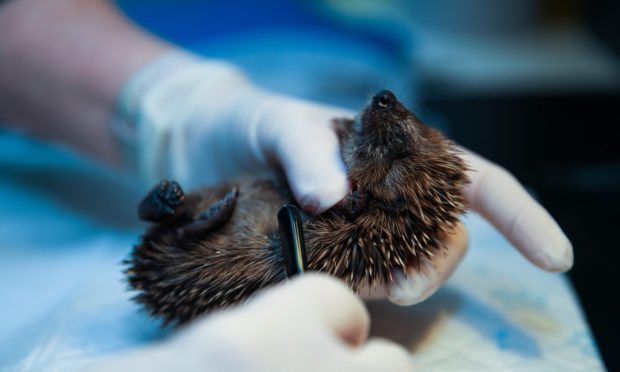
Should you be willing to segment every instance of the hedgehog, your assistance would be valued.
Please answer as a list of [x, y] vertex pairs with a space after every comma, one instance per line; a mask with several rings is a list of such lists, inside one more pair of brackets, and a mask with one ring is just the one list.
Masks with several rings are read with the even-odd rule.
[[244, 302], [258, 291], [279, 282], [302, 270], [320, 271], [341, 279], [355, 291], [364, 286], [391, 285], [396, 271], [418, 266], [422, 257], [431, 258], [437, 254], [445, 254], [446, 249], [441, 240], [442, 234], [451, 230], [465, 210], [463, 196], [467, 168], [457, 147], [437, 130], [424, 124], [398, 100], [392, 92], [384, 90], [374, 96], [356, 119], [334, 119], [351, 188], [347, 196], [332, 208], [315, 216], [299, 210], [285, 181], [252, 179], [243, 179], [198, 189], [186, 195], [178, 183], [165, 179], [154, 187], [138, 206], [139, 218], [152, 223], [131, 254], [126, 272], [130, 289], [139, 292], [134, 298], [153, 316], [162, 318], [164, 323], [183, 324], [203, 314]]

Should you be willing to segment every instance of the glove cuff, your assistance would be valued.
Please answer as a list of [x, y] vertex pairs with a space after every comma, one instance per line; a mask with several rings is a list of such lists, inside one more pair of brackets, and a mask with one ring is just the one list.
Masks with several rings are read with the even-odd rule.
[[114, 116], [110, 123], [110, 130], [121, 145], [126, 166], [139, 174], [141, 178], [150, 183], [169, 177], [182, 178], [187, 171], [186, 159], [183, 158], [184, 149], [172, 143], [174, 137], [172, 132], [180, 130], [179, 126], [180, 118], [187, 114], [187, 108], [191, 103], [187, 101], [187, 97], [192, 97], [191, 90], [211, 90], [215, 101], [218, 97], [218, 85], [245, 86], [251, 85], [245, 75], [235, 67], [227, 63], [214, 60], [207, 60], [185, 51], [175, 49], [163, 54], [146, 64], [131, 76], [120, 92]]

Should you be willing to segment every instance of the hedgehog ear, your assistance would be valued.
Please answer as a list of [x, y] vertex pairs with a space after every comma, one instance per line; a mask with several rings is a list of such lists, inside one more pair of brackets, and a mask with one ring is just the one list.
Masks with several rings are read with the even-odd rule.
[[138, 206], [138, 214], [140, 219], [151, 222], [160, 222], [166, 219], [174, 217], [178, 215], [177, 211], [183, 204], [185, 196], [183, 190], [176, 181], [162, 180], [155, 186], [148, 193]]

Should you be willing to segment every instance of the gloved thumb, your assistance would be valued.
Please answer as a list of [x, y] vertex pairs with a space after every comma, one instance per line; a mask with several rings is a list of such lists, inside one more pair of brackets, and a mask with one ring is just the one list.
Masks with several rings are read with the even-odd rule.
[[343, 163], [338, 139], [334, 125], [334, 119], [354, 116], [348, 111], [341, 109], [282, 97], [282, 102], [271, 104], [263, 112], [258, 129], [260, 146], [268, 156], [272, 156], [283, 169], [295, 198], [302, 208], [314, 215], [326, 210], [344, 198], [349, 189], [346, 169]]

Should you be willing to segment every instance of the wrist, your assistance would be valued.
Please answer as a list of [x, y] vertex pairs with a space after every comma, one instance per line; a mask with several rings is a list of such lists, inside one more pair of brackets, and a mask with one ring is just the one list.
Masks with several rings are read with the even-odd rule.
[[[149, 183], [164, 178], [174, 178], [187, 184], [187, 179], [192, 178], [190, 166], [199, 157], [212, 157], [223, 151], [217, 149], [234, 138], [238, 151], [231, 151], [226, 161], [234, 161], [237, 156], [241, 162], [256, 156], [248, 156], [247, 151], [255, 152], [254, 130], [255, 108], [263, 95], [237, 67], [217, 60], [210, 60], [175, 48], [157, 57], [143, 66], [128, 79], [119, 96], [114, 117], [111, 123], [111, 131], [125, 149], [125, 161]], [[205, 158], [206, 163], [214, 160]], [[210, 155], [206, 150], [212, 150]]]

